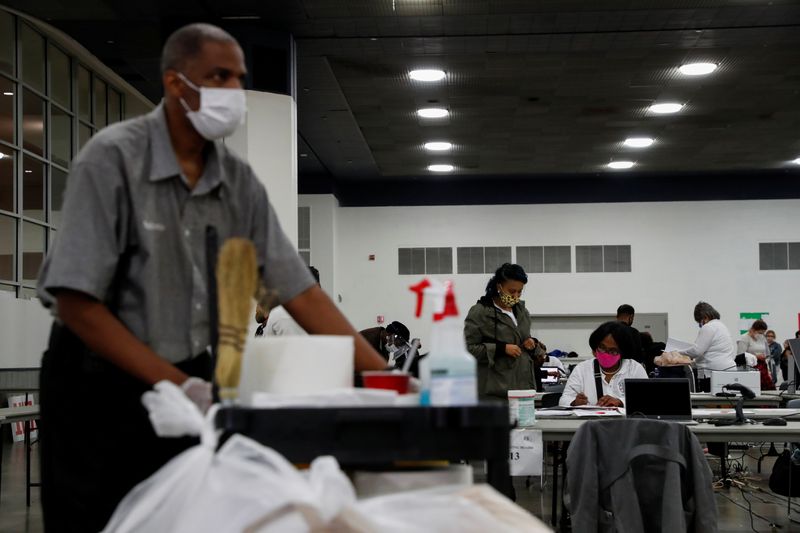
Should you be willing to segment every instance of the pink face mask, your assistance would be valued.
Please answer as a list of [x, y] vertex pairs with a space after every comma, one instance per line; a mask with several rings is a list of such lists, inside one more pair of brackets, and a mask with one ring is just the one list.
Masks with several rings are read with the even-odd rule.
[[613, 368], [620, 361], [621, 355], [619, 354], [610, 354], [605, 352], [597, 351], [595, 355], [598, 361], [599, 365], [603, 368]]

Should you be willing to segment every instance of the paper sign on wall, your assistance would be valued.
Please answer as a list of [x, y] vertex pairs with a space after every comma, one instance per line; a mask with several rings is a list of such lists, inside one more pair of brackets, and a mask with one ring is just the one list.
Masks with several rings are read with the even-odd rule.
[[510, 434], [509, 460], [510, 474], [513, 476], [541, 476], [543, 469], [543, 447], [542, 434], [541, 430], [525, 429], [513, 429]]
[[769, 312], [740, 312], [739, 317], [739, 322], [740, 334], [744, 334], [747, 333], [755, 320], [761, 319], [766, 321], [766, 317], [769, 317]]

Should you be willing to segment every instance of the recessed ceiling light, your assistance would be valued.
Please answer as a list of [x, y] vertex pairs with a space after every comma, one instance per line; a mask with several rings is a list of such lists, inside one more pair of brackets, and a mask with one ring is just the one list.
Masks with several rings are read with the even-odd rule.
[[449, 164], [434, 164], [427, 167], [428, 170], [434, 172], [450, 172], [454, 170], [454, 166]]
[[25, 172], [23, 173], [31, 173], [34, 171], [27, 169], [23, 171]]
[[699, 62], [697, 63], [691, 63], [680, 66], [679, 69], [680, 72], [685, 75], [694, 76], [706, 75], [711, 73], [719, 67], [715, 63], [703, 62]]
[[434, 142], [428, 142], [424, 144], [424, 148], [428, 150], [435, 151], [444, 151], [452, 149], [452, 143], [443, 141], [436, 141]]
[[612, 169], [627, 169], [632, 168], [636, 163], [632, 161], [613, 161], [609, 163], [606, 166]]
[[666, 114], [675, 113], [681, 110], [684, 104], [669, 102], [671, 103], [662, 103], [654, 104], [649, 107], [649, 111], [654, 113], [661, 114]]
[[441, 70], [435, 69], [421, 69], [415, 70], [409, 72], [410, 78], [417, 81], [429, 82], [433, 82], [441, 80], [445, 77], [445, 72]]
[[299, 156], [303, 158], [307, 157], [309, 155], [306, 153], [300, 153]]
[[8, 96], [13, 96], [13, 94], [15, 93], [11, 92], [5, 91], [7, 92], [3, 92], [3, 95]]
[[433, 107], [435, 108], [423, 108], [417, 110], [417, 115], [423, 118], [441, 118], [447, 116], [449, 113], [447, 109]]
[[650, 146], [654, 143], [654, 139], [647, 137], [633, 137], [625, 139], [624, 143], [625, 146], [636, 148], [645, 148]]
[[11, 157], [6, 154], [1, 152], [0, 153], [0, 159], [9, 158]]
[[[792, 163], [799, 165], [800, 165], [800, 157], [798, 157], [798, 158], [792, 161]], [[1, 154], [0, 154], [1, 157], [3, 155]]]

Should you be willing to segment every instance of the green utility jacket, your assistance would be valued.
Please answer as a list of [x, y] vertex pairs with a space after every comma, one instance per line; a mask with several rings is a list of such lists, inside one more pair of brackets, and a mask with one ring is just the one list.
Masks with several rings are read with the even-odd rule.
[[[526, 390], [535, 388], [534, 365], [530, 353], [522, 347], [523, 342], [530, 337], [531, 323], [530, 316], [522, 300], [511, 309], [518, 322], [515, 326], [511, 318], [495, 307], [491, 299], [484, 297], [470, 309], [465, 320], [464, 332], [468, 350], [477, 359], [478, 373], [478, 394], [483, 397], [489, 396], [507, 399], [507, 390]], [[522, 354], [516, 359], [505, 354], [505, 344], [513, 344], [522, 348]]]

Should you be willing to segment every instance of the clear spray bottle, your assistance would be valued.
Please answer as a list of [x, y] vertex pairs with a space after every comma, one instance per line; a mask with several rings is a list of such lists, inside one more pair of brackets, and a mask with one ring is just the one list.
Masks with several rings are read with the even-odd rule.
[[427, 356], [421, 359], [419, 364], [421, 385], [420, 405], [443, 406], [453, 406], [474, 405], [478, 403], [477, 394], [476, 360], [466, 349], [463, 330], [463, 322], [459, 317], [451, 282], [425, 279], [409, 289], [417, 294], [416, 316], [420, 318], [425, 296], [433, 299], [434, 307], [431, 343], [431, 349]]

